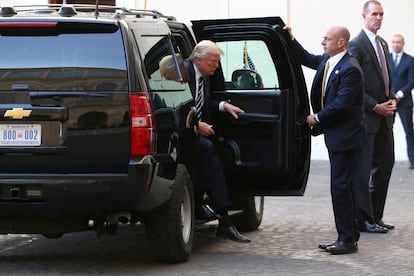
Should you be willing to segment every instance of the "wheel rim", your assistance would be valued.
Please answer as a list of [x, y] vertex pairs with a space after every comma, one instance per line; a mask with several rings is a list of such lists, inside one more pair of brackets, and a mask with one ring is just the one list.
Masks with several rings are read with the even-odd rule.
[[181, 220], [182, 234], [183, 240], [186, 244], [189, 241], [191, 233], [191, 216], [192, 218], [191, 209], [191, 205], [189, 189], [186, 185], [184, 189], [183, 199], [181, 203]]
[[254, 203], [255, 211], [256, 215], [260, 215], [260, 210], [262, 210], [263, 201], [263, 197], [261, 196], [256, 196], [254, 197], [254, 201], [255, 205]]

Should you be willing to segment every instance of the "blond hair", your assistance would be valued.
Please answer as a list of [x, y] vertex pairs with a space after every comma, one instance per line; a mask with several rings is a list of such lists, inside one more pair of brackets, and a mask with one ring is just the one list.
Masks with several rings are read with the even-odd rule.
[[213, 41], [207, 40], [202, 40], [195, 46], [189, 58], [191, 61], [195, 58], [204, 58], [209, 54], [224, 55], [224, 53]]
[[[164, 77], [167, 72], [174, 72], [176, 69], [173, 57], [172, 55], [167, 55], [162, 58], [159, 63], [160, 74]], [[176, 57], [179, 65], [181, 65], [183, 61], [183, 60], [180, 54], [176, 54]]]

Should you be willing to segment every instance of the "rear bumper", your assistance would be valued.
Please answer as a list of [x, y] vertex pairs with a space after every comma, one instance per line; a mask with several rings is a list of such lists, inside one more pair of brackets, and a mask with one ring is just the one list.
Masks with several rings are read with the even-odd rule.
[[146, 164], [140, 163], [138, 164], [130, 164], [128, 173], [120, 174], [0, 174], [0, 217], [60, 217], [65, 215], [74, 216], [92, 216], [96, 214], [106, 214], [121, 211], [131, 211], [143, 216], [165, 203], [170, 197], [174, 179], [168, 179], [158, 176], [159, 164], [153, 163]]

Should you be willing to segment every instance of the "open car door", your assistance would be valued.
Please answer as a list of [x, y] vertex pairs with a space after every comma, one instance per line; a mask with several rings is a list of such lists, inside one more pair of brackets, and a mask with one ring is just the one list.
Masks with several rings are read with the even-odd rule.
[[215, 75], [211, 77], [211, 98], [218, 100], [229, 101], [243, 109], [245, 113], [239, 114], [237, 121], [224, 112], [215, 119], [214, 127], [218, 137], [219, 151], [231, 194], [239, 193], [250, 195], [303, 195], [308, 178], [310, 158], [310, 132], [306, 122], [306, 117], [310, 112], [307, 90], [301, 67], [290, 45], [290, 38], [283, 28], [284, 24], [280, 17], [269, 17], [267, 18], [228, 19], [192, 21], [194, 31], [197, 41], [208, 39], [216, 42], [224, 52]]

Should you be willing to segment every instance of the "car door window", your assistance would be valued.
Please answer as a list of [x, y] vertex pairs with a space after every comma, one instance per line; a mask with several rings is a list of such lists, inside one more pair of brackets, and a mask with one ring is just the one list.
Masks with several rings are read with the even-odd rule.
[[189, 87], [187, 83], [182, 83], [170, 80], [167, 80], [161, 76], [159, 68], [159, 63], [163, 57], [172, 54], [171, 49], [171, 41], [168, 36], [159, 35], [161, 36], [154, 36], [148, 37], [146, 45], [148, 48], [145, 54], [144, 61], [149, 79], [149, 85], [151, 90], [155, 109], [169, 107], [174, 108], [185, 102], [191, 101], [192, 97]]
[[274, 89], [279, 87], [277, 71], [273, 63], [269, 63], [271, 56], [265, 43], [260, 40], [245, 40], [241, 41], [233, 41], [217, 42], [218, 46], [225, 52], [221, 59], [221, 63], [224, 77], [225, 85], [227, 89], [245, 90], [256, 89], [260, 90], [268, 88]]

